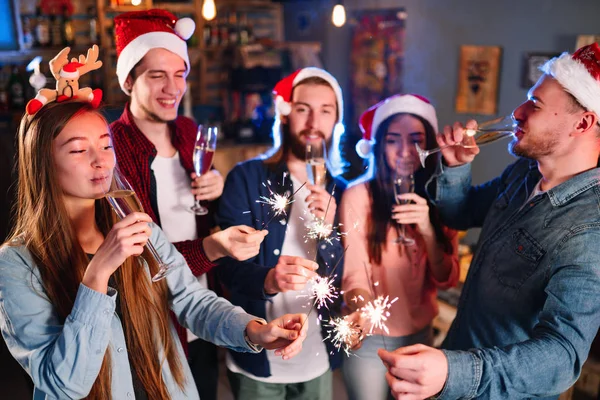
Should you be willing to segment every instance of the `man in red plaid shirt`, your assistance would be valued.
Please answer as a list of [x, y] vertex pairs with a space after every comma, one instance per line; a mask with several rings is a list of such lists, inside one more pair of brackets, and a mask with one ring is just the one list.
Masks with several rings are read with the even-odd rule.
[[[215, 201], [223, 192], [223, 179], [216, 169], [198, 177], [193, 171], [193, 155], [197, 126], [191, 119], [177, 115], [179, 103], [186, 90], [186, 77], [190, 68], [185, 40], [193, 33], [194, 23], [188, 18], [178, 19], [164, 10], [149, 10], [122, 14], [115, 18], [118, 80], [123, 91], [132, 97], [121, 117], [111, 125], [115, 150], [120, 171], [127, 177], [141, 201], [144, 209], [161, 228], [185, 258], [192, 272], [206, 285], [206, 273], [216, 265], [214, 261], [223, 257], [245, 260], [256, 255], [266, 232], [243, 226], [236, 226], [210, 235], [211, 216], [194, 216], [190, 209], [196, 200]], [[188, 351], [191, 370], [202, 399], [216, 399], [217, 371], [216, 346], [199, 339], [190, 341]], [[173, 320], [185, 350], [187, 343], [186, 330]]]

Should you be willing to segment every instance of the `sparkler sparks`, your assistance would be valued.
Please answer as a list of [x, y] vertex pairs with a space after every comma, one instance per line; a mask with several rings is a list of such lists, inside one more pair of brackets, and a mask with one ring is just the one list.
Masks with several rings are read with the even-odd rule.
[[308, 230], [305, 236], [306, 239], [326, 240], [330, 241], [329, 237], [333, 230], [333, 225], [326, 223], [324, 219], [316, 218], [307, 226]]
[[311, 279], [311, 295], [310, 297], [315, 299], [314, 303], [318, 309], [324, 306], [327, 307], [327, 302], [333, 303], [338, 296], [338, 294], [334, 285], [333, 282], [336, 276], [328, 277], [323, 277], [318, 275]]
[[332, 328], [327, 330], [328, 336], [324, 339], [326, 340], [330, 339], [332, 343], [337, 350], [343, 349], [346, 354], [350, 357], [350, 351], [354, 343], [359, 340], [362, 334], [362, 330], [352, 322], [344, 318], [339, 318], [339, 317], [328, 321], [325, 326]]
[[293, 202], [288, 196], [275, 193], [271, 192], [271, 196], [269, 197], [263, 196], [259, 197], [258, 203], [262, 203], [270, 206], [275, 216], [281, 215], [286, 213], [287, 206]]
[[380, 296], [369, 302], [363, 307], [361, 309], [361, 314], [369, 320], [370, 326], [369, 334], [372, 334], [374, 327], [384, 331], [389, 335], [389, 330], [387, 327], [386, 322], [391, 315], [389, 311], [393, 303], [397, 301], [397, 297], [390, 301], [388, 296]]

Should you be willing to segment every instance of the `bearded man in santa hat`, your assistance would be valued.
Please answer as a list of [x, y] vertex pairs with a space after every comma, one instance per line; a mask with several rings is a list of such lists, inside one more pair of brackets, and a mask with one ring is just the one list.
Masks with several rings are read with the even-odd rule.
[[[337, 223], [337, 205], [347, 183], [334, 175], [340, 170], [339, 154], [337, 148], [343, 117], [343, 101], [341, 89], [335, 78], [323, 69], [309, 67], [297, 71], [281, 80], [274, 88], [276, 119], [273, 130], [275, 147], [268, 155], [239, 164], [228, 173], [217, 216], [218, 224], [223, 228], [238, 224], [248, 225], [269, 231], [258, 255], [249, 263], [225, 263], [217, 270], [221, 280], [231, 291], [231, 301], [258, 316], [269, 320], [285, 310], [309, 313], [316, 303], [311, 294], [315, 276], [331, 278], [333, 286], [339, 291], [342, 267], [340, 262], [344, 252], [338, 236]], [[340, 364], [341, 354], [327, 338], [326, 324], [318, 321], [329, 321], [339, 310], [339, 298], [328, 302], [310, 314], [308, 331], [302, 353], [292, 363], [269, 352], [254, 355], [229, 352], [226, 361], [231, 385], [236, 399], [330, 399], [332, 392], [331, 370]], [[259, 201], [282, 196], [289, 200], [281, 207], [271, 207]], [[262, 301], [251, 300], [262, 295]]]
[[[144, 209], [161, 228], [185, 259], [190, 268], [202, 285], [215, 288], [211, 274], [207, 274], [216, 264], [216, 260], [228, 256], [242, 261], [258, 253], [258, 246], [266, 234], [248, 227], [233, 227], [210, 235], [210, 228], [214, 225], [212, 215], [195, 216], [189, 211], [195, 200], [214, 201], [222, 194], [223, 178], [215, 169], [198, 177], [193, 171], [193, 155], [197, 126], [191, 119], [178, 115], [178, 107], [186, 89], [186, 80], [190, 67], [186, 41], [193, 33], [196, 24], [189, 18], [178, 19], [167, 11], [155, 9], [122, 14], [114, 18], [117, 56], [117, 76], [121, 89], [131, 97], [120, 118], [111, 124], [115, 151], [120, 171], [128, 179], [139, 198]], [[215, 346], [187, 332], [173, 319], [185, 350], [190, 339], [188, 355], [190, 366], [202, 400], [216, 400], [217, 380], [217, 351]]]
[[421, 399], [436, 395], [438, 399], [521, 399], [537, 397], [555, 400], [577, 380], [600, 325], [600, 212], [600, 169], [598, 163], [600, 152], [600, 46], [593, 44], [580, 49], [572, 55], [566, 53], [547, 62], [541, 69], [544, 73], [528, 93], [527, 100], [511, 113], [517, 127], [508, 149], [519, 158], [496, 179], [479, 186], [471, 186], [471, 163], [480, 149], [458, 146], [467, 129], [477, 129], [475, 121], [445, 127], [443, 134], [438, 136], [438, 145], [451, 145], [444, 149], [437, 183], [435, 202], [445, 223], [454, 229], [482, 228], [477, 248], [458, 305], [458, 313], [440, 350], [422, 345], [403, 347], [391, 352], [380, 349], [379, 354], [388, 369], [387, 380], [397, 399]]

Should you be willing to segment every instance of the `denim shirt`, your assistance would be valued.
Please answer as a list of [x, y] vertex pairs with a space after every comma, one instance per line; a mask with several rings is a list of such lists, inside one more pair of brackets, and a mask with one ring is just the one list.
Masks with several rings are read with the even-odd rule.
[[[269, 168], [262, 159], [254, 159], [236, 165], [228, 174], [219, 204], [216, 223], [223, 229], [236, 225], [244, 224], [259, 229], [266, 229], [270, 232], [265, 238], [257, 256], [245, 262], [240, 262], [230, 259], [221, 260], [221, 265], [216, 268], [217, 275], [223, 284], [229, 289], [232, 303], [241, 306], [248, 312], [262, 318], [266, 318], [266, 304], [272, 297], [264, 294], [264, 282], [268, 271], [276, 266], [284, 242], [287, 222], [291, 210], [274, 218], [270, 207], [257, 201], [262, 196], [269, 197], [272, 192], [282, 194], [292, 194], [293, 186], [287, 167], [284, 163], [273, 169]], [[320, 240], [317, 246], [316, 260], [319, 265], [318, 273], [322, 276], [329, 276], [335, 267], [335, 277], [333, 284], [339, 290], [343, 273], [343, 247], [340, 240]], [[267, 377], [271, 375], [266, 353], [246, 354], [230, 352], [237, 365], [254, 375], [260, 377]], [[338, 205], [346, 185], [346, 181], [328, 176], [327, 191], [333, 195]], [[330, 365], [333, 370], [341, 364], [342, 356], [329, 340], [325, 341], [329, 356]], [[328, 320], [340, 312], [340, 303], [317, 309], [322, 322]], [[323, 338], [327, 337], [326, 327], [322, 323]], [[337, 214], [333, 226], [337, 225], [338, 219]], [[288, 207], [294, 207], [293, 201]], [[334, 230], [332, 236], [338, 235]], [[268, 227], [263, 226], [269, 221]]]
[[[106, 350], [110, 347], [112, 375], [112, 399], [133, 399], [134, 390], [123, 328], [115, 310], [117, 291], [109, 286], [107, 294], [100, 293], [80, 284], [71, 313], [63, 322], [44, 292], [39, 271], [36, 267], [30, 254], [21, 241], [0, 248], [0, 328], [10, 352], [31, 377], [35, 386], [34, 399], [50, 399], [83, 398], [87, 396], [98, 375]], [[250, 321], [256, 318], [235, 307], [209, 290], [202, 288], [187, 266], [183, 257], [167, 239], [157, 225], [150, 223], [152, 230], [151, 240], [163, 260], [175, 268], [166, 278], [169, 291], [169, 305], [181, 324], [201, 338], [237, 351], [252, 352], [244, 338], [245, 328]], [[172, 399], [200, 399], [182, 348], [172, 324], [171, 331], [185, 375], [184, 392], [178, 387], [165, 361], [162, 371], [163, 379]]]
[[445, 223], [454, 229], [482, 228], [478, 244], [458, 306], [457, 315], [443, 345], [449, 368], [446, 384], [439, 399], [520, 399], [533, 397], [556, 398], [576, 381], [600, 325], [600, 169], [596, 168], [582, 173], [529, 200], [530, 195], [541, 178], [536, 162], [520, 159], [506, 169], [500, 177], [480, 186], [471, 187], [470, 165], [448, 168], [438, 177], [435, 202]]

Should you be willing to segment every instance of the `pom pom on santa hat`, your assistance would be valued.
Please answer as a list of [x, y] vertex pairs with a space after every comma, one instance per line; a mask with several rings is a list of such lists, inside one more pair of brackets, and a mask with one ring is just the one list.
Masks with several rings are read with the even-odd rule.
[[573, 95], [582, 106], [588, 110], [594, 112], [600, 119], [600, 47], [597, 42], [580, 48], [572, 55], [566, 52], [561, 55], [550, 60], [540, 67], [541, 71], [557, 80], [562, 87], [568, 92]]
[[126, 94], [130, 94], [124, 85], [126, 80], [134, 66], [145, 56], [147, 52], [155, 48], [163, 48], [176, 54], [184, 60], [187, 72], [190, 68], [186, 40], [191, 37], [195, 29], [195, 22], [189, 18], [178, 19], [170, 12], [158, 9], [149, 10], [128, 12], [115, 17], [114, 21], [117, 56], [117, 75], [121, 88]]
[[398, 94], [384, 100], [371, 107], [360, 116], [359, 125], [363, 135], [356, 145], [356, 150], [359, 156], [366, 159], [371, 153], [373, 144], [375, 143], [375, 135], [381, 123], [393, 115], [401, 113], [406, 113], [416, 115], [421, 117], [430, 123], [436, 133], [438, 129], [438, 124], [435, 109], [431, 104], [428, 99], [422, 96], [413, 94]]
[[314, 77], [318, 77], [328, 82], [336, 95], [337, 103], [338, 118], [337, 123], [343, 122], [343, 98], [341, 88], [336, 79], [329, 73], [322, 69], [314, 67], [309, 67], [300, 69], [285, 77], [276, 84], [273, 90], [273, 94], [275, 97], [275, 108], [278, 115], [288, 116], [291, 112], [292, 90], [301, 82], [308, 78]]

